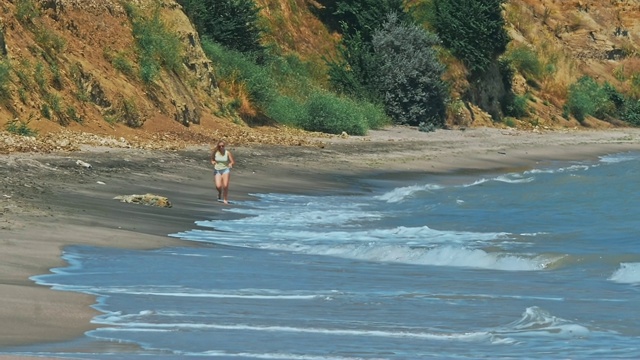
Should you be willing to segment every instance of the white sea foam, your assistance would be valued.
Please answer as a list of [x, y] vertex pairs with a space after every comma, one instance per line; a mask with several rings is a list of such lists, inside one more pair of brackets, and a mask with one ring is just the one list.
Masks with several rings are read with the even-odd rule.
[[449, 246], [443, 246], [432, 248], [414, 247], [399, 245], [381, 245], [365, 243], [361, 244], [351, 244], [327, 246], [319, 245], [308, 246], [303, 244], [287, 245], [278, 245], [272, 244], [267, 248], [279, 250], [303, 252], [308, 254], [334, 256], [367, 261], [403, 263], [407, 264], [437, 266], [462, 267], [511, 271], [532, 271], [543, 270], [549, 266], [555, 259], [542, 256], [529, 257], [521, 255], [502, 253], [490, 253], [483, 250]]
[[[308, 231], [300, 229], [276, 229], [265, 231], [264, 227], [258, 229], [254, 233], [247, 225], [242, 233], [199, 230], [194, 230], [171, 235], [178, 237], [196, 241], [209, 242], [233, 246], [237, 246], [294, 251], [300, 251], [315, 246], [323, 248], [350, 245], [359, 246], [364, 243], [369, 246], [380, 246], [400, 244], [410, 246], [421, 246], [441, 244], [473, 244], [477, 246], [487, 244], [497, 240], [504, 241], [508, 240], [509, 234], [487, 232], [487, 233], [456, 231], [442, 231], [432, 229], [426, 226], [418, 227], [406, 227], [402, 226], [389, 229], [379, 229], [343, 231]], [[219, 229], [226, 229], [226, 224], [215, 225]], [[230, 225], [229, 230], [233, 229], [237, 225]]]
[[374, 197], [374, 199], [384, 201], [391, 203], [396, 203], [413, 196], [418, 193], [425, 192], [429, 192], [434, 190], [438, 190], [443, 188], [443, 186], [434, 184], [428, 184], [424, 185], [416, 185], [396, 188], [384, 194]]
[[525, 171], [523, 174], [525, 175], [548, 174], [564, 173], [568, 173], [588, 170], [593, 167], [598, 165], [575, 164], [566, 167], [556, 168], [533, 169]]
[[360, 357], [335, 356], [327, 355], [311, 355], [303, 354], [281, 353], [232, 353], [217, 351], [208, 351], [201, 353], [186, 353], [183, 355], [192, 356], [203, 356], [214, 357], [233, 358], [235, 357], [257, 359], [271, 359], [276, 360], [280, 359], [291, 360], [366, 360], [380, 360], [387, 359], [386, 357], [382, 358], [371, 357], [367, 356], [366, 358]]
[[621, 263], [620, 268], [613, 273], [609, 280], [619, 283], [634, 284], [640, 284], [640, 263]]
[[590, 330], [586, 327], [558, 317], [552, 315], [548, 312], [536, 306], [533, 306], [526, 309], [522, 316], [522, 318], [504, 327], [497, 329], [495, 333], [497, 335], [512, 337], [533, 336], [549, 336], [566, 338], [569, 337], [584, 337], [590, 334]]
[[618, 153], [620, 154], [608, 155], [600, 157], [600, 161], [604, 163], [617, 163], [629, 161], [633, 161], [638, 160], [639, 155], [637, 154], [639, 153]]
[[94, 286], [86, 287], [77, 287], [65, 286], [64, 289], [85, 292], [108, 294], [120, 294], [190, 298], [224, 298], [247, 299], [284, 300], [310, 300], [318, 298], [325, 298], [334, 294], [330, 292], [321, 292], [289, 291], [289, 292], [271, 289], [241, 289], [229, 291], [209, 290], [198, 289], [174, 286], [153, 286], [151, 287], [138, 285], [129, 287], [110, 287], [106, 286], [98, 287]]
[[534, 181], [536, 177], [524, 177], [520, 174], [513, 173], [511, 174], [502, 175], [492, 178], [482, 178], [475, 181], [469, 184], [461, 185], [464, 187], [471, 187], [475, 186], [494, 181], [497, 182], [509, 183], [511, 184], [528, 183]]
[[488, 332], [481, 331], [460, 333], [440, 333], [418, 328], [395, 328], [387, 330], [381, 329], [333, 328], [288, 326], [244, 324], [222, 324], [200, 323], [162, 323], [140, 322], [116, 323], [110, 323], [104, 319], [106, 321], [98, 323], [105, 325], [120, 325], [120, 327], [105, 327], [98, 330], [101, 332], [137, 331], [186, 330], [192, 329], [203, 330], [209, 329], [222, 330], [234, 330], [264, 332], [285, 333], [293, 333], [298, 334], [305, 333], [340, 336], [355, 336], [389, 338], [407, 338], [437, 340], [482, 341], [490, 340], [491, 336]]

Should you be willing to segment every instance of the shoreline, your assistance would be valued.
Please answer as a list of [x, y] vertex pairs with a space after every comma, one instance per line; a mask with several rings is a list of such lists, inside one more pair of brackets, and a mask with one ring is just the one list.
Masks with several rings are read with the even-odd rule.
[[[71, 340], [96, 327], [90, 321], [98, 313], [91, 306], [96, 300], [91, 295], [49, 290], [30, 281], [31, 276], [49, 273], [51, 268], [66, 266], [61, 257], [64, 246], [84, 245], [139, 249], [152, 249], [170, 246], [200, 246], [167, 235], [196, 227], [194, 221], [221, 216], [224, 205], [217, 203], [209, 161], [209, 148], [200, 146], [180, 151], [153, 151], [130, 149], [89, 148], [75, 153], [51, 154], [20, 154], [0, 155], [0, 198], [2, 213], [0, 220], [0, 323], [0, 352], [11, 346]], [[251, 194], [275, 192], [318, 194], [346, 188], [356, 179], [390, 177], [397, 179], [460, 172], [482, 172], [524, 170], [555, 161], [594, 160], [603, 155], [640, 150], [640, 129], [572, 130], [537, 133], [527, 131], [481, 128], [464, 130], [442, 130], [432, 133], [423, 133], [404, 127], [393, 127], [386, 130], [372, 131], [369, 136], [324, 139], [324, 147], [291, 147], [267, 145], [229, 146], [237, 162], [231, 176], [230, 201], [250, 198]], [[166, 196], [172, 203], [171, 209], [124, 203], [114, 200], [114, 196], [146, 193]], [[89, 169], [76, 165], [77, 159], [93, 165]], [[0, 360], [13, 357], [0, 355]]]

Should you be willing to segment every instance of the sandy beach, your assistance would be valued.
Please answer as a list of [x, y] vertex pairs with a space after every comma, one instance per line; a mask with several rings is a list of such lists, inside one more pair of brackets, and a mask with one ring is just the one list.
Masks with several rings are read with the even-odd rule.
[[[0, 156], [0, 324], [0, 352], [10, 346], [72, 339], [93, 328], [91, 320], [97, 313], [91, 306], [96, 301], [92, 296], [52, 290], [35, 284], [30, 277], [65, 265], [60, 256], [65, 246], [75, 244], [142, 249], [150, 249], [168, 246], [195, 246], [167, 236], [171, 233], [192, 229], [196, 220], [211, 219], [222, 215], [223, 204], [217, 202], [209, 160], [209, 148], [200, 146], [177, 151], [162, 151], [110, 148], [85, 148], [80, 152], [49, 154], [18, 153]], [[555, 160], [586, 160], [602, 155], [627, 151], [640, 151], [640, 129], [560, 130], [539, 132], [482, 128], [424, 133], [405, 127], [394, 127], [361, 137], [319, 139], [323, 144], [319, 147], [259, 145], [244, 147], [228, 144], [237, 162], [232, 174], [230, 200], [246, 199], [253, 193], [283, 192], [306, 193], [326, 193], [337, 187], [347, 186], [357, 178], [388, 176], [403, 177], [460, 171], [505, 171], [529, 168]], [[119, 202], [115, 196], [150, 193], [168, 198], [173, 206], [166, 208]], [[78, 159], [92, 167], [78, 165]], [[13, 358], [0, 355], [0, 360]]]

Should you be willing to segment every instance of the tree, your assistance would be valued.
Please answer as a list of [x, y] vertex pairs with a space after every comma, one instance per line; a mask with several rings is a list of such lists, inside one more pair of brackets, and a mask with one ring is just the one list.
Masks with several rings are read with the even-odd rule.
[[245, 53], [261, 54], [264, 50], [260, 42], [262, 31], [259, 25], [259, 9], [253, 0], [178, 0], [200, 34], [230, 49]]
[[448, 89], [442, 78], [445, 68], [439, 61], [434, 46], [440, 44], [439, 38], [418, 25], [401, 22], [396, 14], [390, 14], [382, 27], [373, 34], [372, 43], [377, 65], [375, 83], [377, 91], [384, 104], [386, 113], [397, 123], [412, 125], [430, 124], [434, 127], [442, 127], [445, 121], [446, 103], [448, 96]]
[[434, 27], [443, 44], [452, 51], [454, 55], [463, 61], [472, 74], [478, 75], [484, 72], [505, 50], [510, 39], [505, 29], [505, 22], [502, 16], [502, 5], [506, 0], [435, 0], [435, 22]]
[[403, 0], [325, 0], [321, 1], [325, 8], [321, 17], [330, 26], [340, 25], [335, 29], [342, 34], [342, 40], [338, 50], [340, 55], [340, 61], [329, 61], [329, 75], [332, 84], [337, 91], [353, 98], [379, 103], [380, 99], [374, 86], [373, 81], [377, 75], [377, 71], [371, 42], [374, 32], [379, 29], [390, 13], [395, 13], [403, 21], [409, 21], [409, 16], [405, 13]]
[[403, 20], [408, 19], [408, 15], [405, 13], [404, 0], [317, 0], [322, 7], [318, 12], [318, 16], [327, 26], [336, 31], [353, 36], [356, 32], [365, 42], [370, 42], [373, 33], [385, 20], [388, 13], [399, 13]]

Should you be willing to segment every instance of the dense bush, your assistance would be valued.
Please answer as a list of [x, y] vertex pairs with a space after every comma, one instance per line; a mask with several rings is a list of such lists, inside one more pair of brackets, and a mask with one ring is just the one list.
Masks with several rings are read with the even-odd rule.
[[404, 13], [404, 0], [319, 0], [318, 2], [323, 6], [320, 12], [320, 17], [322, 21], [334, 30], [340, 32], [344, 35], [355, 35], [357, 32], [365, 42], [370, 42], [373, 34], [385, 20], [389, 13], [398, 13], [403, 21], [409, 19], [408, 14]]
[[258, 107], [266, 108], [269, 103], [277, 94], [277, 84], [270, 75], [269, 70], [266, 66], [259, 65], [250, 57], [242, 53], [224, 47], [204, 37], [202, 42], [202, 46], [208, 58], [212, 60], [216, 63], [215, 71], [217, 76], [223, 79], [240, 82], [244, 83], [251, 99]]
[[570, 86], [566, 103], [565, 104], [565, 111], [574, 116], [579, 122], [583, 122], [587, 116], [591, 115], [601, 119], [606, 115], [615, 115], [616, 111], [615, 104], [612, 102], [608, 92], [605, 87], [601, 86], [592, 78], [588, 76], [584, 76], [575, 83]]
[[529, 115], [529, 106], [528, 104], [529, 100], [529, 96], [525, 95], [517, 95], [510, 92], [510, 96], [505, 97], [503, 100], [503, 107], [504, 115], [508, 117], [521, 118], [525, 117]]
[[201, 36], [205, 36], [226, 47], [244, 53], [261, 54], [264, 49], [260, 43], [262, 32], [259, 22], [259, 9], [253, 0], [178, 0], [179, 4], [183, 6], [185, 12], [194, 23], [197, 30]]
[[351, 135], [365, 135], [369, 129], [379, 129], [389, 124], [388, 118], [385, 114], [383, 109], [367, 102], [361, 102], [339, 97], [332, 93], [321, 91], [316, 91], [305, 100], [297, 100], [287, 96], [278, 96], [267, 106], [266, 115], [283, 124], [307, 130], [338, 134], [345, 132]]
[[640, 126], [640, 100], [630, 98], [625, 101], [625, 106], [621, 118], [625, 121], [632, 125], [636, 126]]
[[337, 93], [345, 94], [355, 99], [367, 100], [376, 103], [380, 101], [379, 96], [374, 81], [377, 75], [378, 67], [371, 43], [364, 41], [358, 32], [352, 35], [345, 34], [338, 49], [342, 60], [338, 62], [333, 61], [328, 63], [329, 68], [328, 73], [332, 86]]
[[436, 52], [433, 47], [440, 43], [437, 36], [416, 25], [400, 22], [396, 15], [391, 14], [381, 28], [374, 33], [372, 43], [377, 65], [375, 83], [377, 91], [384, 104], [386, 113], [397, 123], [417, 126], [421, 123], [431, 124], [438, 128], [444, 125], [448, 92], [446, 84], [442, 80], [444, 66], [438, 61]]
[[282, 124], [294, 127], [302, 128], [304, 124], [308, 122], [306, 119], [307, 113], [303, 103], [289, 96], [277, 96], [266, 107], [265, 113], [269, 118], [273, 119]]
[[368, 129], [368, 123], [362, 112], [358, 111], [356, 104], [353, 101], [346, 98], [341, 98], [332, 93], [319, 91], [311, 96], [306, 103], [306, 115], [302, 120], [301, 127], [307, 130], [336, 134], [340, 134], [344, 132], [351, 135], [365, 135]]
[[537, 54], [527, 46], [517, 46], [506, 52], [504, 56], [512, 65], [518, 71], [528, 80], [540, 79], [544, 74], [544, 65], [541, 63]]
[[39, 8], [37, 4], [34, 0], [15, 0], [15, 7], [16, 17], [20, 22], [24, 24], [28, 24], [32, 23], [34, 18], [39, 17], [41, 13]]
[[483, 73], [496, 58], [504, 52], [509, 41], [509, 37], [505, 29], [505, 22], [502, 16], [502, 5], [506, 0], [434, 0], [435, 16], [433, 17], [435, 30], [445, 46], [450, 49], [455, 56], [463, 61], [469, 70], [474, 74]]
[[394, 13], [402, 21], [410, 21], [410, 16], [404, 12], [404, 4], [402, 0], [326, 0], [321, 2], [324, 6], [322, 19], [336, 30], [342, 33], [342, 40], [338, 49], [339, 55], [338, 60], [333, 60], [328, 63], [330, 80], [335, 90], [356, 99], [366, 100], [376, 103], [380, 102], [381, 98], [373, 81], [378, 75], [378, 67], [371, 43], [374, 34], [387, 19], [389, 13]]

